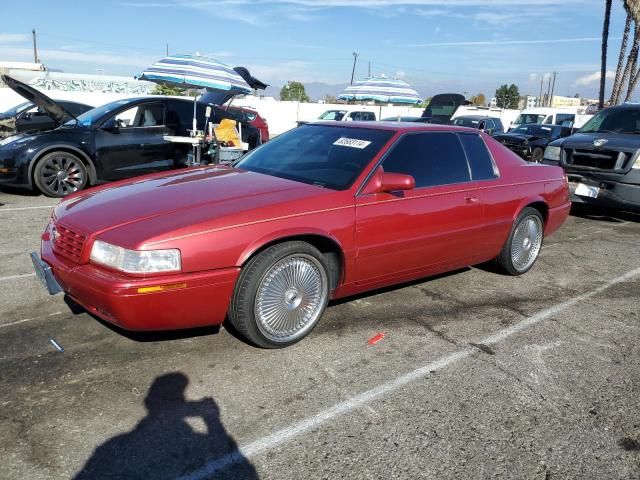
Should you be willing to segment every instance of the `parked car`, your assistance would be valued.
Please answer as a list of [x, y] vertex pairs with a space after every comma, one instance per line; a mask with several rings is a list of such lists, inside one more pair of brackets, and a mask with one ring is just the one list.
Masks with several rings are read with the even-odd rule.
[[[61, 126], [52, 130], [30, 133], [22, 133], [0, 140], [0, 185], [8, 185], [37, 190], [50, 197], [61, 197], [96, 184], [184, 166], [190, 145], [169, 142], [165, 136], [188, 136], [187, 130], [192, 128], [194, 101], [186, 97], [149, 96], [115, 101], [88, 111], [76, 117], [56, 102], [29, 86], [7, 76], [2, 76], [5, 83], [49, 113]], [[247, 124], [243, 129], [243, 140], [253, 137], [259, 138], [259, 131]], [[197, 104], [198, 129], [204, 129], [205, 105]]]
[[640, 211], [640, 104], [625, 104], [601, 110], [574, 135], [554, 141], [546, 147], [543, 163], [551, 165], [560, 165], [566, 171], [570, 184], [573, 202], [578, 203], [596, 205], [626, 210]]
[[542, 161], [545, 147], [552, 141], [571, 135], [573, 128], [554, 125], [546, 125], [530, 124], [520, 126], [510, 132], [494, 135], [494, 138], [519, 155], [524, 159], [531, 162], [538, 163]]
[[425, 109], [422, 115], [417, 121], [422, 123], [443, 124], [447, 124], [451, 123], [451, 119], [455, 113], [459, 106], [471, 104], [466, 99], [464, 95], [451, 93], [434, 95]]
[[496, 259], [507, 274], [520, 275], [531, 269], [542, 248], [543, 238], [559, 228], [569, 214], [568, 188], [562, 168], [528, 164], [483, 132], [458, 127], [400, 123], [358, 122], [321, 122], [294, 128], [248, 154], [232, 166], [213, 166], [152, 175], [71, 195], [56, 207], [41, 239], [41, 257], [32, 253], [35, 269], [52, 293], [62, 291], [95, 315], [128, 330], [166, 330], [220, 324], [228, 317], [235, 329], [253, 344], [268, 348], [284, 347], [303, 339], [316, 325], [330, 300]]
[[544, 107], [532, 107], [522, 111], [511, 124], [510, 131], [522, 125], [530, 124], [553, 125], [558, 125], [568, 127], [579, 127], [590, 118], [590, 115], [580, 114], [581, 108], [577, 107], [562, 107], [558, 108]]
[[451, 123], [454, 125], [472, 128], [476, 128], [490, 135], [500, 134], [504, 132], [504, 127], [500, 119], [491, 117], [476, 115], [468, 115], [464, 116], [459, 116], [453, 119]]
[[397, 115], [399, 116], [388, 117], [381, 120], [383, 121], [387, 121], [406, 122], [415, 122], [421, 117], [413, 116], [405, 116]]
[[[61, 124], [48, 114], [46, 110], [41, 108], [31, 102], [24, 102], [5, 111], [0, 114], [0, 138], [4, 138], [21, 132], [47, 130], [55, 128]], [[74, 116], [77, 116], [93, 108], [93, 107], [82, 103], [62, 100], [53, 100], [59, 105]]]
[[[346, 107], [343, 109], [334, 109], [325, 111], [318, 117], [317, 121], [376, 121], [377, 119], [375, 112], [364, 110], [360, 108], [352, 108]], [[307, 121], [297, 121], [298, 126], [310, 123]]]
[[257, 111], [246, 107], [232, 106], [220, 106], [215, 108], [220, 111], [222, 116], [226, 116], [244, 124], [249, 124], [260, 131], [260, 143], [266, 143], [270, 137], [268, 123], [263, 117], [261, 117]]

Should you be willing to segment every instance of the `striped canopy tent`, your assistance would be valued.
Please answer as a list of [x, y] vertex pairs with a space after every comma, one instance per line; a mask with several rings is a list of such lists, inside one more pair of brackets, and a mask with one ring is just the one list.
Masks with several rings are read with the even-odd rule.
[[411, 88], [409, 84], [401, 80], [384, 77], [371, 77], [366, 80], [357, 82], [347, 87], [338, 97], [339, 99], [350, 100], [375, 101], [385, 103], [417, 104], [422, 101], [417, 92]]
[[213, 91], [229, 91], [238, 94], [246, 94], [252, 91], [251, 87], [246, 82], [233, 68], [209, 58], [197, 55], [176, 55], [166, 57], [150, 66], [137, 78], [141, 80], [146, 80], [157, 83], [186, 88], [203, 88]]

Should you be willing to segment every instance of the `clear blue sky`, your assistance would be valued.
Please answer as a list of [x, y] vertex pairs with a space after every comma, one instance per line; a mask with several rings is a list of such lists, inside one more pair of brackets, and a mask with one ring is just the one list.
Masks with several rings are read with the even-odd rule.
[[[501, 83], [516, 83], [522, 93], [538, 94], [540, 74], [557, 71], [556, 94], [596, 96], [604, 0], [329, 0], [325, 1], [307, 0], [110, 0], [77, 2], [68, 0], [23, 0], [0, 2], [0, 60], [32, 61], [30, 29], [36, 28], [41, 61], [50, 67], [74, 72], [134, 75], [164, 55], [167, 42], [171, 53], [202, 53], [234, 66], [245, 65], [256, 76], [274, 85], [281, 85], [288, 80], [334, 84], [349, 82], [354, 51], [360, 53], [356, 78], [366, 78], [369, 61], [372, 73], [402, 77], [426, 95], [444, 91], [492, 94]], [[609, 69], [614, 71], [624, 22], [622, 2], [614, 0], [611, 30]]]

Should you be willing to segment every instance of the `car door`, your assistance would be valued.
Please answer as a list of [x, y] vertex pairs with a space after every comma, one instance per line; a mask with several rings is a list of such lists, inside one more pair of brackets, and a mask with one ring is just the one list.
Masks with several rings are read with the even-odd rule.
[[405, 135], [399, 139], [383, 161], [382, 166], [385, 172], [409, 174], [417, 181], [414, 189], [401, 192], [358, 195], [356, 199], [357, 274], [359, 283], [368, 283], [394, 278], [410, 277], [422, 271], [447, 270], [472, 263], [476, 235], [482, 230], [483, 208], [476, 183], [472, 181], [470, 168], [462, 143], [457, 134], [450, 132], [418, 132]]
[[165, 111], [165, 102], [153, 101], [146, 103], [141, 103], [119, 111], [103, 123], [101, 127], [96, 130], [95, 138], [96, 152], [96, 159], [104, 180], [115, 180], [168, 169], [174, 166], [172, 144], [164, 140], [164, 136], [169, 135], [169, 130], [164, 123]]

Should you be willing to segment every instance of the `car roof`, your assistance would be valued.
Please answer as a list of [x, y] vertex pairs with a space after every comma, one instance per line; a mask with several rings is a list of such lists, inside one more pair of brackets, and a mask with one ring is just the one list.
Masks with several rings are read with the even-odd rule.
[[325, 121], [318, 121], [316, 122], [310, 122], [304, 125], [319, 125], [332, 127], [361, 128], [381, 130], [387, 130], [404, 132], [415, 131], [457, 131], [478, 133], [475, 129], [465, 127], [450, 125], [430, 124], [415, 122], [379, 121], [374, 122], [370, 121], [353, 121], [347, 122]]
[[459, 118], [470, 119], [475, 120], [494, 119], [494, 117], [490, 117], [485, 115], [459, 115], [451, 120], [455, 120]]

